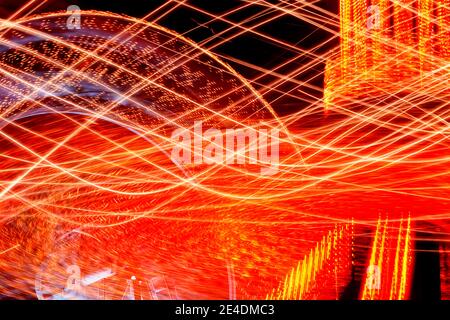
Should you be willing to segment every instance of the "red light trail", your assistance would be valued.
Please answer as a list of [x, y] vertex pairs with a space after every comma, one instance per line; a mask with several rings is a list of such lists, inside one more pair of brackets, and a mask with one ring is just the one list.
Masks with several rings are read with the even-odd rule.
[[[81, 29], [67, 29], [68, 12], [36, 13], [35, 1], [29, 1], [6, 20], [1, 20], [0, 35], [0, 295], [14, 298], [67, 299], [340, 299], [354, 281], [358, 299], [407, 299], [411, 297], [416, 249], [414, 244], [423, 240], [419, 235], [440, 244], [441, 295], [448, 298], [448, 242], [450, 158], [448, 97], [450, 45], [448, 41], [450, 1], [340, 1], [340, 16], [319, 6], [318, 1], [245, 1], [236, 8], [222, 14], [213, 14], [186, 1], [170, 0], [141, 19], [98, 11], [81, 11]], [[171, 135], [177, 129], [195, 139], [201, 135], [201, 148], [213, 148], [223, 144], [203, 134], [209, 130], [279, 130], [280, 136], [278, 169], [270, 175], [260, 174], [270, 163], [260, 154], [261, 140], [230, 151], [232, 156], [247, 161], [211, 163], [207, 161], [174, 162], [170, 154], [178, 145]], [[216, 52], [216, 48], [246, 33], [292, 52], [292, 57], [271, 69]], [[229, 26], [199, 44], [158, 24], [160, 20], [183, 6]], [[328, 33], [329, 37], [307, 49], [264, 32], [262, 27], [287, 15]], [[283, 115], [277, 112], [277, 103], [286, 95], [307, 106]], [[238, 23], [231, 16], [240, 10], [256, 7], [262, 11]], [[258, 71], [259, 75], [247, 80], [227, 63]], [[190, 149], [189, 157], [202, 157], [202, 150]], [[324, 87], [318, 87], [314, 81], [324, 75]], [[195, 129], [201, 120], [203, 133]], [[332, 39], [341, 39], [333, 48]], [[368, 270], [380, 277], [374, 280]], [[275, 143], [269, 138], [268, 150]]]

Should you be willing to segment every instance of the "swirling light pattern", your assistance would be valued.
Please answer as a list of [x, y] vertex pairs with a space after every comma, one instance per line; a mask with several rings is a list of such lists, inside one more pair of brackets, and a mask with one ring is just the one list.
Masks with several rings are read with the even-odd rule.
[[[449, 192], [448, 55], [448, 1], [341, 1], [340, 17], [318, 6], [315, 1], [244, 2], [237, 10], [249, 6], [263, 7], [270, 16], [258, 15], [242, 24], [231, 21], [226, 15], [213, 15], [184, 1], [173, 0], [166, 3], [197, 10], [212, 19], [228, 24], [233, 33], [218, 42], [222, 43], [247, 32], [293, 51], [294, 58], [269, 71], [231, 57], [218, 58], [213, 52], [218, 43], [195, 43], [152, 22], [104, 12], [82, 11], [82, 29], [67, 30], [68, 13], [53, 13], [3, 20], [0, 31], [0, 182], [0, 295], [13, 298], [72, 299], [256, 299], [335, 299], [346, 297], [353, 286], [361, 299], [406, 299], [411, 288], [415, 236], [422, 231], [433, 241], [441, 243], [441, 257], [447, 257]], [[177, 142], [170, 138], [173, 131], [181, 128], [195, 137], [194, 123], [201, 120], [205, 129], [276, 128], [281, 132], [280, 161], [276, 174], [260, 175], [260, 168], [268, 165], [260, 159], [251, 159], [251, 149], [234, 151], [250, 160], [244, 165], [187, 165], [173, 162], [170, 155]], [[329, 32], [331, 38], [308, 50], [279, 39], [268, 36], [257, 28], [286, 14]], [[274, 110], [278, 99], [288, 95], [307, 105], [299, 110], [280, 117]], [[381, 288], [367, 290], [367, 266], [380, 266], [389, 261], [381, 272]], [[224, 59], [263, 72], [263, 76], [246, 80], [225, 63]], [[368, 30], [365, 17], [368, 5], [377, 5], [380, 11], [380, 27]], [[325, 63], [325, 90], [312, 84], [310, 73]], [[307, 56], [308, 61], [285, 74], [283, 67]], [[336, 48], [324, 50], [338, 36], [341, 44]], [[308, 90], [324, 93], [324, 99], [315, 99]], [[294, 89], [287, 91], [279, 89], [288, 82]], [[279, 96], [268, 103], [265, 98], [274, 93]], [[448, 294], [448, 287], [443, 280], [442, 292]], [[444, 280], [449, 268], [440, 268]], [[275, 80], [264, 84], [264, 76]], [[213, 36], [217, 41], [225, 32]]]

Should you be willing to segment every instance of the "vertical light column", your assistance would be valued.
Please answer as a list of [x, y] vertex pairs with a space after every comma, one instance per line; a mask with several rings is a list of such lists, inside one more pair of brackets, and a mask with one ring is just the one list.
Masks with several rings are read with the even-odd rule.
[[430, 69], [432, 58], [431, 60], [433, 54], [432, 47], [433, 25], [432, 21], [433, 17], [433, 0], [418, 0], [418, 43], [420, 66], [420, 71], [422, 75], [426, 71]]
[[413, 8], [414, 0], [393, 0], [393, 34], [395, 42], [395, 53], [398, 58], [396, 61], [397, 77], [408, 76], [414, 68], [413, 66], [417, 56], [417, 49], [414, 42], [413, 31], [414, 27], [413, 18], [414, 20]]
[[438, 29], [437, 50], [442, 58], [446, 59], [450, 58], [450, 0], [437, 0], [437, 17]]
[[373, 43], [372, 47], [373, 51], [373, 57], [374, 69], [377, 70], [377, 65], [381, 62], [383, 57], [387, 54], [387, 44], [389, 40], [390, 16], [389, 8], [390, 2], [389, 0], [372, 0], [372, 5], [377, 7], [380, 15], [380, 28], [374, 32], [372, 37]]
[[394, 37], [396, 41], [399, 45], [399, 50], [405, 51], [404, 45], [410, 48], [413, 44], [413, 11], [412, 4], [413, 0], [394, 0]]
[[[384, 223], [379, 219], [377, 225], [375, 236], [372, 247], [371, 256], [369, 266], [376, 268], [374, 269], [368, 269], [368, 271], [378, 270], [377, 278], [373, 274], [366, 273], [363, 291], [361, 298], [363, 300], [403, 300], [408, 298], [409, 287], [411, 282], [411, 262], [412, 258], [411, 241], [411, 220], [409, 216], [406, 222], [401, 218], [399, 225], [395, 222], [390, 222], [387, 218]], [[379, 286], [372, 286], [374, 278]]]
[[392, 276], [391, 288], [390, 293], [389, 300], [403, 300], [407, 298], [407, 287], [409, 283], [410, 274], [411, 256], [411, 238], [410, 217], [408, 217], [405, 229], [403, 219], [401, 219], [397, 240], [397, 245], [395, 255], [394, 268]]
[[349, 73], [351, 54], [350, 46], [351, 38], [352, 10], [351, 1], [340, 1], [340, 29], [341, 37], [340, 41], [341, 55], [341, 76], [346, 77]]
[[354, 57], [355, 61], [355, 65], [358, 72], [365, 72], [367, 68], [367, 37], [368, 33], [367, 26], [367, 0], [354, 0], [353, 5], [353, 9], [354, 31], [355, 35], [354, 39], [355, 43], [354, 42], [355, 53]]
[[[375, 266], [380, 269], [380, 267], [378, 263], [379, 239], [381, 231], [382, 225], [381, 219], [379, 217], [377, 224], [375, 232], [375, 235], [372, 246], [370, 259], [369, 262], [369, 266]], [[370, 279], [365, 278], [363, 284], [362, 293], [360, 297], [361, 300], [374, 300], [375, 295], [376, 291], [374, 291], [379, 289], [377, 288], [372, 288], [369, 283]]]
[[398, 300], [404, 300], [408, 298], [407, 294], [408, 290], [408, 285], [410, 284], [411, 272], [411, 254], [412, 256], [411, 249], [411, 220], [409, 216], [408, 218], [406, 230], [406, 234], [404, 240], [403, 255], [401, 265], [401, 277], [400, 284], [399, 293], [397, 297]]

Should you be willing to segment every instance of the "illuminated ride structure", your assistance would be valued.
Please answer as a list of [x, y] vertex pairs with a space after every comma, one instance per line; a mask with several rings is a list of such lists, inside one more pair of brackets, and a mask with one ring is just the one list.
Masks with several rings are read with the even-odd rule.
[[372, 1], [354, 0], [352, 1], [340, 1], [340, 24], [341, 40], [339, 52], [327, 65], [326, 76], [325, 101], [327, 105], [339, 101], [346, 103], [357, 100], [385, 97], [406, 97], [407, 102], [414, 97], [419, 101], [417, 95], [445, 103], [448, 97], [450, 46], [450, 2], [446, 0], [422, 0], [418, 1], [404, 0], [393, 1], [389, 0]]
[[[211, 52], [173, 32], [141, 20], [103, 12], [83, 12], [83, 27], [79, 30], [67, 30], [67, 13], [47, 14], [4, 23], [0, 39], [0, 123], [1, 143], [0, 182], [0, 297], [54, 299], [406, 299], [414, 297], [416, 283], [414, 269], [424, 261], [416, 250], [427, 238], [433, 258], [439, 251], [441, 279], [448, 279], [448, 246], [442, 245], [448, 239], [449, 177], [448, 108], [448, 32], [445, 28], [449, 10], [448, 1], [357, 1], [341, 1], [341, 43], [338, 50], [331, 52], [326, 69], [324, 102], [330, 122], [320, 128], [294, 133], [250, 84]], [[276, 128], [280, 131], [280, 163], [277, 173], [263, 177], [259, 169], [268, 165], [260, 159], [251, 159], [245, 164], [181, 164], [171, 160], [171, 152], [177, 144], [171, 137], [173, 130], [183, 130], [195, 137], [194, 123], [201, 120], [205, 129]], [[448, 280], [438, 284], [442, 298], [449, 294]], [[236, 157], [250, 150], [234, 150]]]
[[[448, 136], [449, 132], [450, 70], [450, 0], [341, 0], [340, 5], [340, 46], [326, 63], [324, 102], [327, 113], [338, 115], [339, 123], [349, 117], [363, 119], [358, 128], [344, 124], [341, 130], [351, 130], [356, 138], [365, 137], [364, 144], [387, 144], [382, 148], [365, 155], [383, 158], [394, 149], [400, 150], [396, 156], [397, 169], [404, 172], [393, 177], [388, 174], [385, 179], [399, 179], [405, 188], [441, 190], [443, 197], [439, 199], [436, 193], [426, 195], [430, 199], [414, 209], [403, 206], [400, 193], [397, 204], [408, 212], [428, 212], [411, 224], [415, 232], [410, 231], [409, 220], [406, 229], [402, 218], [399, 226], [391, 228], [387, 219], [382, 228], [378, 222], [371, 247], [370, 262], [366, 265], [367, 271], [359, 299], [394, 299], [415, 298], [419, 299], [448, 298], [449, 261], [446, 230], [448, 209], [439, 208], [438, 202], [447, 203], [446, 197], [449, 177], [442, 167], [448, 164], [449, 154]], [[381, 275], [380, 279], [390, 282], [375, 287], [371, 285], [374, 270]], [[437, 211], [444, 220], [431, 219], [431, 226], [427, 221]], [[433, 286], [434, 293], [419, 293]], [[380, 240], [391, 233], [390, 241]], [[440, 281], [437, 275], [439, 268], [436, 261], [440, 261]], [[410, 251], [416, 250], [416, 262]], [[434, 275], [420, 279], [427, 272]], [[430, 165], [426, 166], [419, 165], [420, 160]], [[393, 205], [395, 200], [383, 199]], [[418, 199], [410, 199], [411, 206]], [[408, 283], [409, 289], [405, 292], [405, 283]], [[393, 231], [399, 232], [398, 237], [394, 236]], [[432, 179], [439, 176], [439, 182]], [[404, 253], [398, 252], [401, 246]], [[420, 181], [417, 185], [412, 181]], [[417, 239], [411, 242], [411, 237]]]

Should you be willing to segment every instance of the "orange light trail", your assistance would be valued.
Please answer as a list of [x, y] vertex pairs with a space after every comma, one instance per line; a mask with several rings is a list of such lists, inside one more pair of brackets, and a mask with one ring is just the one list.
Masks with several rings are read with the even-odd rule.
[[[119, 300], [132, 294], [147, 299], [155, 298], [156, 284], [165, 286], [161, 298], [200, 299], [340, 299], [352, 283], [362, 300], [409, 299], [412, 291], [416, 235], [423, 231], [441, 245], [441, 277], [445, 279], [446, 248], [450, 202], [449, 81], [449, 0], [405, 0], [339, 1], [339, 15], [320, 7], [318, 1], [243, 1], [240, 5], [221, 14], [212, 13], [187, 1], [170, 0], [138, 19], [113, 13], [83, 10], [81, 30], [66, 29], [67, 12], [31, 14], [45, 5], [29, 1], [0, 24], [0, 296], [49, 298], [97, 298], [103, 287], [110, 288], [100, 296]], [[170, 154], [180, 144], [170, 135], [176, 130], [185, 130], [193, 140], [204, 136], [194, 129], [199, 120], [204, 129], [280, 130], [279, 164], [274, 175], [261, 175], [261, 170], [272, 163], [258, 157], [261, 144], [251, 143], [243, 150], [231, 150], [233, 157], [245, 158], [245, 164], [217, 163], [175, 163]], [[290, 57], [272, 66], [260, 65], [218, 51], [220, 47], [246, 35], [290, 52]], [[266, 33], [264, 27], [285, 17], [295, 19], [317, 31], [329, 35], [323, 40], [308, 46]], [[181, 35], [157, 24], [180, 8], [197, 12], [208, 21]], [[189, 34], [214, 22], [227, 26], [197, 44], [187, 38]], [[83, 286], [74, 293], [66, 288], [68, 270], [76, 270], [80, 269]], [[376, 267], [380, 270], [380, 288], [370, 288], [370, 278], [361, 268]], [[291, 112], [277, 112], [286, 96], [303, 106]], [[261, 11], [237, 22], [233, 17], [236, 13], [257, 7]], [[251, 70], [255, 75], [247, 80], [230, 65]], [[367, 16], [379, 12], [379, 25], [369, 27]], [[220, 143], [207, 137], [200, 149], [218, 147]], [[203, 150], [193, 147], [192, 159], [201, 158]], [[448, 296], [449, 285], [442, 285], [442, 296]]]

